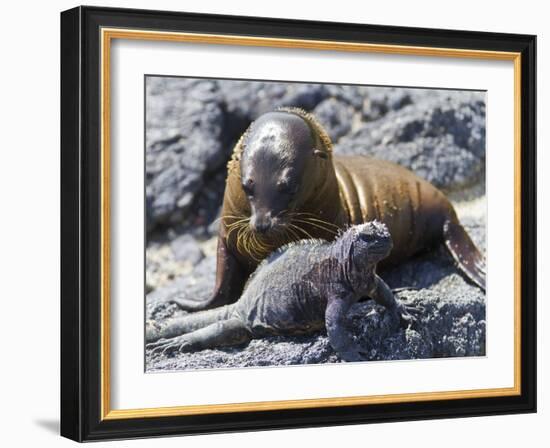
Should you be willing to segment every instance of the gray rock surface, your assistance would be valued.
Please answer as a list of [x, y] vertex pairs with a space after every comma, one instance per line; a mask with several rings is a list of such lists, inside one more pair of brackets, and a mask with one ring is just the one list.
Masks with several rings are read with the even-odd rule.
[[184, 234], [171, 241], [170, 245], [173, 253], [176, 260], [188, 260], [194, 265], [196, 264], [204, 258], [204, 254], [200, 246], [194, 237], [188, 234]]
[[[425, 310], [415, 328], [402, 328], [395, 330], [395, 322], [385, 314], [385, 309], [370, 301], [358, 303], [352, 309], [352, 325], [349, 329], [369, 356], [366, 361], [472, 356], [481, 356], [485, 354], [485, 298], [482, 293], [471, 291], [469, 285], [462, 284], [458, 277], [448, 281], [436, 284], [426, 290], [401, 292], [396, 295], [406, 303], [420, 306]], [[161, 354], [146, 354], [148, 371], [283, 365], [342, 362], [329, 343], [325, 332], [310, 336], [274, 337], [253, 340], [244, 347], [206, 350], [199, 352], [181, 354], [175, 357], [168, 357]], [[452, 289], [452, 300], [448, 299], [449, 289]]]
[[[298, 106], [314, 112], [327, 129], [339, 154], [367, 154], [404, 165], [454, 196], [461, 220], [479, 247], [485, 248], [485, 200], [484, 196], [485, 146], [485, 93], [358, 86], [318, 85], [148, 77], [146, 83], [146, 208], [148, 233], [146, 256], [146, 318], [160, 320], [183, 313], [167, 300], [175, 295], [200, 299], [209, 295], [214, 286], [216, 234], [225, 178], [225, 165], [235, 142], [250, 122], [263, 113], [280, 106]], [[380, 360], [485, 355], [485, 294], [464, 280], [442, 248], [436, 248], [382, 274], [392, 288], [404, 288], [396, 294], [402, 300], [423, 307], [424, 311], [417, 327], [395, 330], [383, 309], [369, 301], [356, 304], [353, 310], [353, 326], [349, 329], [369, 354], [369, 360]], [[244, 347], [188, 353], [171, 358], [146, 353], [147, 371], [341, 362], [322, 332], [309, 336], [288, 338], [276, 337], [254, 340]]]
[[325, 128], [333, 142], [337, 142], [340, 138], [350, 132], [353, 122], [355, 111], [352, 106], [348, 104], [331, 97], [320, 103], [313, 111], [316, 117]]
[[[146, 202], [147, 222], [149, 230], [159, 223], [176, 223], [183, 220], [205, 182], [205, 177], [221, 168], [227, 160], [231, 150], [225, 138], [225, 116], [218, 98], [218, 86], [213, 82], [195, 82], [177, 79], [174, 85], [164, 78], [148, 78], [146, 96], [147, 105], [146, 120]], [[160, 86], [150, 80], [160, 81]], [[165, 101], [168, 96], [170, 101]]]
[[376, 120], [362, 123], [356, 129], [336, 143], [335, 152], [341, 154], [365, 154], [398, 163], [414, 171], [437, 186], [449, 191], [467, 187], [480, 181], [484, 173], [485, 143], [485, 104], [482, 93], [468, 92], [461, 94], [440, 91], [438, 95], [432, 93], [422, 97], [415, 93], [413, 103], [408, 103], [404, 100], [397, 102], [397, 106], [404, 104], [404, 108], [392, 109], [380, 118]]

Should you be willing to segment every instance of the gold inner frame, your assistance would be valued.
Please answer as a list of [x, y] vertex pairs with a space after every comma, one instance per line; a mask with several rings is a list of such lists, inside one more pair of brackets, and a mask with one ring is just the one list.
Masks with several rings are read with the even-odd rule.
[[[510, 396], [521, 395], [521, 245], [521, 94], [521, 53], [509, 52], [377, 44], [296, 39], [269, 38], [242, 36], [150, 31], [129, 29], [101, 28], [101, 230], [101, 407], [101, 419], [118, 419], [208, 414], [253, 411], [294, 409], [373, 404]], [[514, 67], [514, 274], [514, 387], [467, 390], [342, 397], [201, 405], [127, 409], [111, 409], [110, 404], [110, 355], [110, 154], [110, 51], [112, 39], [164, 41], [221, 45], [231, 45], [377, 53], [422, 56], [449, 57], [513, 61]]]

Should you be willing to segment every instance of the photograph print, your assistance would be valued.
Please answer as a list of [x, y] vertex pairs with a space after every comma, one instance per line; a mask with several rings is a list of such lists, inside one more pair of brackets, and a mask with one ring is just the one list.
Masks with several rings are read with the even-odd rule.
[[485, 356], [486, 324], [485, 264], [486, 218], [485, 156], [486, 91], [383, 86], [302, 83], [274, 81], [195, 78], [148, 75], [144, 77], [145, 137], [145, 338], [146, 372], [172, 371]]

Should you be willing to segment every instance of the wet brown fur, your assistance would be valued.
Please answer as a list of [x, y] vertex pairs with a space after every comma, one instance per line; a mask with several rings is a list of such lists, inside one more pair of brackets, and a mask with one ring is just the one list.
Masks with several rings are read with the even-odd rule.
[[[456, 220], [456, 215], [451, 204], [442, 192], [410, 171], [394, 163], [363, 156], [333, 156], [331, 140], [322, 127], [311, 114], [296, 108], [284, 108], [283, 110], [300, 116], [310, 125], [317, 140], [315, 145], [327, 153], [327, 159], [311, 158], [305, 171], [308, 176], [307, 186], [302, 187], [292, 205], [304, 213], [311, 213], [320, 219], [334, 224], [341, 229], [349, 225], [363, 223], [376, 219], [386, 224], [394, 241], [394, 248], [383, 264], [388, 265], [398, 263], [418, 252], [442, 241], [442, 230], [445, 219]], [[232, 157], [228, 164], [228, 174], [222, 210], [220, 237], [226, 239], [231, 224], [239, 218], [250, 216], [250, 207], [241, 186], [240, 163], [246, 132], [235, 146]], [[237, 245], [237, 233], [232, 231], [226, 244], [230, 250], [235, 250], [239, 258], [253, 269], [257, 264], [259, 256], [264, 259], [269, 253], [251, 255]], [[316, 238], [332, 239], [335, 235], [322, 229], [304, 224], [305, 230]], [[279, 247], [295, 238], [273, 242], [273, 248]]]

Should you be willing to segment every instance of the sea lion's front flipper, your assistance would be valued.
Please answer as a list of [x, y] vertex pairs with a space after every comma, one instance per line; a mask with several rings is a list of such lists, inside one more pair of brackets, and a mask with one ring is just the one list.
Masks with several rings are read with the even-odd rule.
[[455, 220], [446, 220], [443, 231], [445, 244], [461, 271], [473, 282], [485, 291], [486, 287], [486, 265], [484, 257], [476, 246], [460, 223]]

